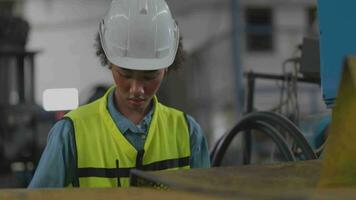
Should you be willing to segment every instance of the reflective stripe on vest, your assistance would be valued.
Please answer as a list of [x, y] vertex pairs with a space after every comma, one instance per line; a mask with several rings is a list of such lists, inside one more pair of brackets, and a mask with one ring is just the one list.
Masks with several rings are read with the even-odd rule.
[[[130, 175], [130, 170], [134, 168], [81, 168], [79, 169], [78, 170], [78, 176], [81, 177], [105, 177], [110, 178], [125, 177], [129, 177]], [[189, 157], [183, 157], [185, 158], [174, 159], [161, 161], [154, 163], [152, 163], [147, 165], [143, 165], [142, 171], [143, 170], [149, 171], [162, 170], [167, 170], [165, 169], [184, 167], [189, 165]]]
[[113, 89], [112, 87], [102, 98], [90, 104], [81, 107], [71, 112], [66, 115], [73, 123], [77, 153], [77, 175], [79, 179], [78, 184], [81, 187], [106, 187], [129, 186], [130, 182], [129, 178], [131, 169], [156, 170], [189, 169], [190, 150], [188, 125], [184, 113], [175, 109], [167, 107], [159, 103], [156, 97], [153, 98], [154, 106], [154, 110], [150, 126], [148, 130], [147, 137], [144, 146], [144, 150], [138, 151], [132, 146], [119, 130], [110, 115], [107, 109], [107, 101], [108, 95]]

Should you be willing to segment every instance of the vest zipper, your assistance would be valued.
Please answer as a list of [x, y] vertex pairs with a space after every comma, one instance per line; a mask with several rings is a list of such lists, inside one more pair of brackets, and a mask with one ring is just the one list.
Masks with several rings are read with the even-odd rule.
[[[143, 160], [144, 152], [146, 152], [142, 149], [140, 150], [138, 150], [136, 158], [136, 164], [135, 169], [142, 170], [143, 170]], [[130, 185], [133, 186], [138, 186], [138, 183], [137, 176], [134, 176], [130, 175], [130, 180], [131, 178]]]
[[117, 180], [117, 186], [120, 187], [121, 187], [120, 179], [119, 166], [119, 161], [120, 160], [116, 159], [116, 166]]

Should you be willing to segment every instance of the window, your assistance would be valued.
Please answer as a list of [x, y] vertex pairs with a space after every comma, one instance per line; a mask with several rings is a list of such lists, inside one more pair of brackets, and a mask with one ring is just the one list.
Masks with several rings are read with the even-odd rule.
[[273, 22], [272, 13], [272, 8], [248, 8], [245, 10], [246, 30], [246, 37], [247, 51], [254, 51], [258, 52], [273, 51], [273, 29], [272, 20]]

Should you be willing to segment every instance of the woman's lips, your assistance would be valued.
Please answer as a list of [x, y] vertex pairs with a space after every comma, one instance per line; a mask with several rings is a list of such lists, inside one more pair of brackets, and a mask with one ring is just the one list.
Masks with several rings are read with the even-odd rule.
[[137, 105], [142, 105], [145, 101], [145, 99], [140, 99], [134, 98], [136, 99], [128, 99], [128, 101], [130, 104]]

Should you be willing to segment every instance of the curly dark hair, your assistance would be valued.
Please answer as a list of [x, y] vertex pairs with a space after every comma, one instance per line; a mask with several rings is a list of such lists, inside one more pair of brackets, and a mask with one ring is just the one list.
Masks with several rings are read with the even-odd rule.
[[[177, 51], [175, 59], [173, 63], [169, 66], [168, 71], [168, 72], [173, 71], [175, 71], [181, 68], [182, 65], [185, 60], [185, 52], [183, 49], [182, 41], [182, 37], [180, 37]], [[109, 65], [109, 61], [105, 54], [105, 53], [102, 47], [99, 33], [97, 33], [95, 39], [95, 43], [94, 45], [96, 49], [96, 54], [99, 58], [102, 66], [106, 66]]]

